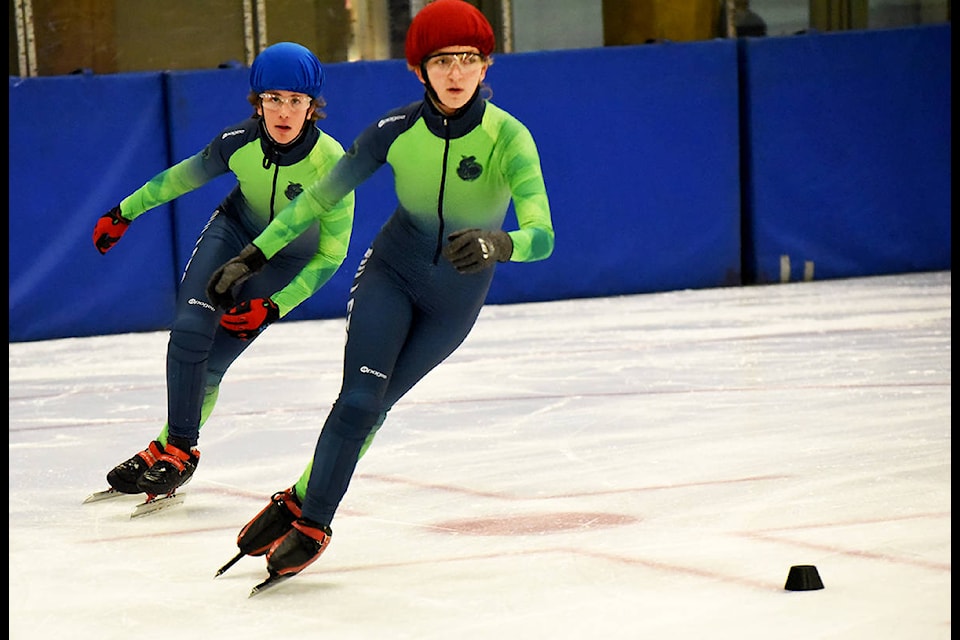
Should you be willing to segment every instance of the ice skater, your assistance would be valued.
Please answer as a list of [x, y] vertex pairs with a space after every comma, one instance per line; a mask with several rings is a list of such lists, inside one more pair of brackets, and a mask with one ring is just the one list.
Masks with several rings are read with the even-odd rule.
[[[226, 263], [209, 282], [209, 298], [231, 304], [234, 289], [274, 261], [278, 252], [386, 163], [393, 169], [398, 206], [376, 236], [357, 269], [347, 308], [347, 332], [341, 390], [319, 434], [312, 460], [294, 486], [280, 492], [239, 532], [239, 553], [217, 575], [245, 555], [265, 555], [269, 577], [250, 594], [302, 571], [319, 557], [332, 537], [331, 523], [361, 456], [393, 405], [462, 343], [478, 319], [498, 263], [539, 261], [552, 255], [554, 232], [538, 150], [526, 126], [490, 101], [485, 79], [495, 44], [492, 26], [478, 9], [463, 0], [434, 0], [415, 14], [405, 40], [406, 63], [426, 89], [424, 99], [392, 110], [365, 129], [330, 173], [311, 185], [235, 258]], [[519, 229], [501, 230], [512, 199]]]
[[[326, 102], [321, 96], [325, 75], [320, 61], [309, 49], [293, 42], [281, 42], [265, 48], [251, 64], [248, 100], [254, 111], [252, 117], [223, 129], [204, 149], [152, 178], [97, 220], [92, 242], [103, 255], [113, 247], [141, 214], [198, 188], [222, 174], [233, 173], [238, 183], [216, 208], [199, 237], [180, 284], [166, 357], [167, 420], [159, 434], [145, 449], [113, 468], [107, 475], [111, 493], [146, 493], [149, 498], [171, 494], [192, 477], [199, 461], [199, 431], [215, 407], [222, 378], [230, 366], [268, 325], [280, 319], [320, 289], [340, 266], [345, 257], [353, 224], [354, 196], [346, 191], [311, 219], [240, 292], [246, 300], [236, 307], [226, 298], [208, 299], [205, 288], [213, 272], [266, 228], [270, 221], [308, 186], [324, 176], [344, 153], [342, 145], [318, 127]], [[230, 310], [225, 316], [218, 305]]]

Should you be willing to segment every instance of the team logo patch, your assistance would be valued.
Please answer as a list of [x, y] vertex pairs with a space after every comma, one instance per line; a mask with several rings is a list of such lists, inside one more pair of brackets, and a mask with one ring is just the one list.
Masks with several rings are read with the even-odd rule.
[[301, 184], [292, 182], [287, 184], [288, 185], [284, 193], [288, 200], [292, 200], [303, 192], [303, 188]]
[[456, 172], [459, 177], [465, 181], [472, 181], [476, 179], [482, 174], [483, 170], [482, 166], [477, 162], [475, 156], [464, 156], [461, 160]]

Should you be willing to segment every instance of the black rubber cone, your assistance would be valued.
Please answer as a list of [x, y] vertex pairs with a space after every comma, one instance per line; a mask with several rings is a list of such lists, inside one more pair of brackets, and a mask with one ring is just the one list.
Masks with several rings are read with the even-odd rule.
[[791, 567], [785, 585], [785, 589], [791, 591], [806, 591], [823, 589], [824, 585], [815, 566], [811, 565], [796, 565]]

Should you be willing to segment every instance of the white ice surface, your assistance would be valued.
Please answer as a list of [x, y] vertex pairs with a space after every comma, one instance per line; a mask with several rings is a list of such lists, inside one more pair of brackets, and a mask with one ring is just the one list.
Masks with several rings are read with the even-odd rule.
[[[344, 323], [332, 320], [276, 324], [234, 365], [224, 382], [218, 408], [200, 435], [201, 463], [180, 507], [131, 521], [135, 498], [81, 505], [87, 494], [105, 487], [105, 473], [155, 438], [165, 418], [165, 332], [10, 344], [9, 461], [9, 631], [14, 640], [58, 638], [109, 640], [600, 639], [925, 640], [951, 637], [951, 272], [933, 273], [487, 307], [467, 342], [398, 404], [359, 468], [333, 525], [334, 537], [324, 556], [297, 577], [253, 599], [247, 593], [266, 576], [264, 558], [245, 558], [218, 579], [214, 571], [235, 554], [237, 531], [265, 505], [270, 493], [290, 486], [303, 470], [339, 384]], [[826, 588], [802, 593], [783, 589], [791, 565], [815, 564]]]

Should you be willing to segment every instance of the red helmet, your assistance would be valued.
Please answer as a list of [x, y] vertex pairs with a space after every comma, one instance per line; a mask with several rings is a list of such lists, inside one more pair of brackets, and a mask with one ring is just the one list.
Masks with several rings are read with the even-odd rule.
[[427, 55], [444, 47], [460, 45], [476, 47], [483, 56], [490, 56], [495, 46], [495, 37], [490, 23], [478, 9], [464, 0], [435, 0], [422, 8], [412, 20], [406, 36], [405, 53], [408, 64], [413, 67], [418, 67]]

